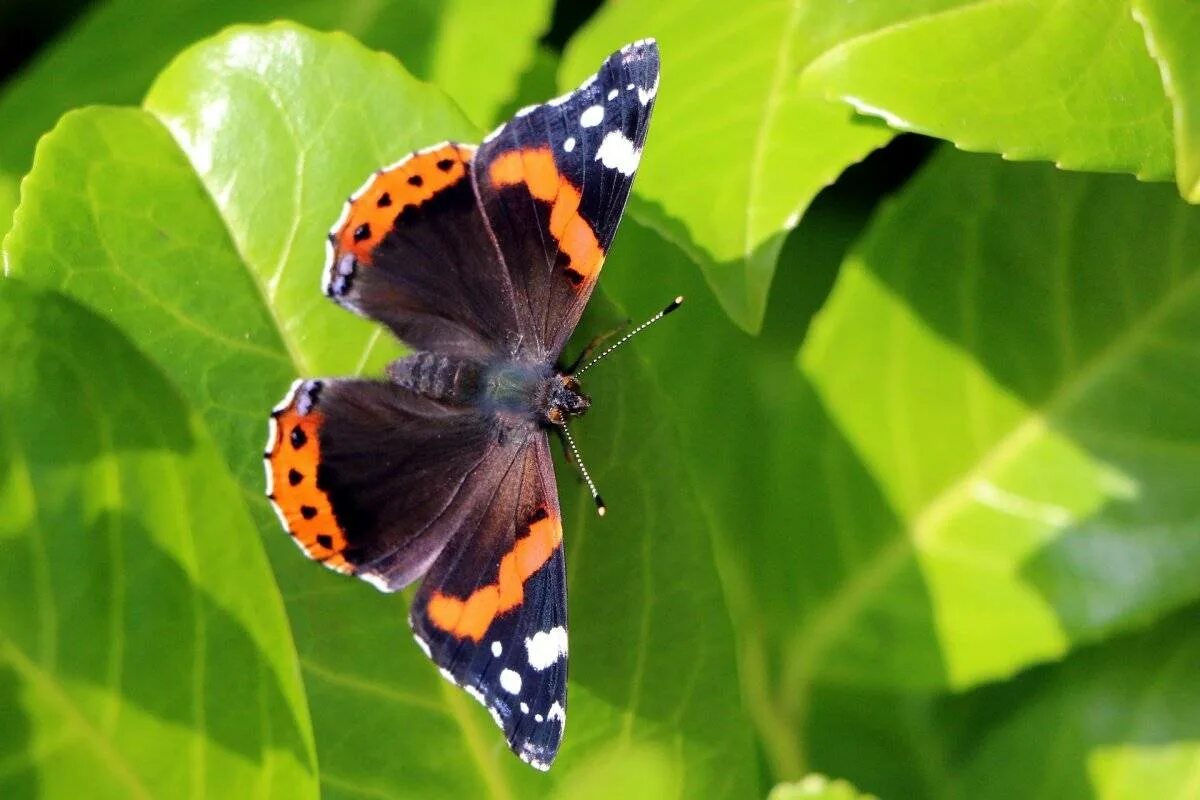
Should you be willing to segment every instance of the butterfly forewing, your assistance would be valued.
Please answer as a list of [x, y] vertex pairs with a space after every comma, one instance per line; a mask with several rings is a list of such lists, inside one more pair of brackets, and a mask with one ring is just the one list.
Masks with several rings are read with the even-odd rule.
[[612, 242], [640, 161], [659, 84], [658, 46], [650, 39], [629, 45], [607, 59], [596, 74], [571, 93], [541, 105], [524, 109], [486, 137], [471, 165], [476, 192], [518, 297], [525, 301], [520, 313], [528, 316], [531, 329], [551, 359], [556, 359], [578, 322]]

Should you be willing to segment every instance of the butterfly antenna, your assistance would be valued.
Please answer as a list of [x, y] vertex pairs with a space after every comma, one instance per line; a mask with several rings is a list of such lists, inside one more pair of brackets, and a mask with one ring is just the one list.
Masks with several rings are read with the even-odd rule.
[[677, 296], [673, 301], [660, 311], [627, 333], [597, 356], [573, 373], [577, 377], [622, 346], [635, 336], [680, 307], [684, 300], [684, 296]]
[[606, 512], [606, 507], [603, 500], [598, 491], [595, 484], [583, 462], [576, 444], [565, 424], [560, 429], [571, 450], [575, 463], [578, 467], [590, 491], [597, 508], [597, 512], [599, 516], [604, 516]]

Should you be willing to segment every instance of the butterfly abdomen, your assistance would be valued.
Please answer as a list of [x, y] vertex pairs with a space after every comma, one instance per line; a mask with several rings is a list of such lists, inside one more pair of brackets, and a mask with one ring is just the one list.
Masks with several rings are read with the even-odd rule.
[[479, 397], [483, 367], [476, 362], [428, 352], [419, 352], [390, 363], [388, 373], [392, 381], [401, 387], [435, 400], [457, 404], [470, 404]]

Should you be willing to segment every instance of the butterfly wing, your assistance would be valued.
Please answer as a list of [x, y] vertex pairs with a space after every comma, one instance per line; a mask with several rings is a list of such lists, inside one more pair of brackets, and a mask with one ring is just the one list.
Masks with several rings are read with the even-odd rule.
[[491, 234], [479, 210], [469, 177], [469, 166], [476, 150], [473, 146], [447, 143], [422, 150], [374, 174], [348, 201], [329, 238], [323, 284], [325, 293], [344, 307], [387, 325], [402, 341], [417, 349], [464, 357], [481, 357], [497, 351], [521, 331], [511, 282], [499, 259]]
[[411, 607], [410, 620], [417, 640], [447, 677], [489, 708], [515, 754], [538, 769], [548, 769], [558, 750], [565, 723], [567, 676], [567, 610], [561, 519], [547, 436], [539, 431], [526, 439], [477, 523], [451, 542], [432, 565]]
[[386, 591], [395, 591], [420, 577], [456, 533], [472, 524], [521, 450], [519, 437], [509, 434], [502, 445], [498, 421], [460, 408], [449, 407], [381, 381], [347, 380], [298, 380], [272, 415], [265, 459], [268, 494], [286, 530], [306, 554], [338, 572], [357, 575]]
[[659, 53], [655, 41], [647, 39], [627, 46], [607, 59], [596, 73], [575, 91], [540, 106], [526, 108], [487, 137], [472, 160], [472, 178], [481, 208], [495, 239], [513, 287], [535, 337], [552, 360], [558, 356], [582, 314], [617, 229], [641, 157], [659, 84]]

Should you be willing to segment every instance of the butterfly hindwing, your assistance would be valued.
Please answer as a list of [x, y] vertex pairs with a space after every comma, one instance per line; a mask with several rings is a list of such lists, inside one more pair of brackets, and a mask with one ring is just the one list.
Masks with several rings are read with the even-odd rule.
[[582, 314], [617, 229], [641, 157], [659, 84], [659, 52], [654, 40], [643, 40], [627, 46], [607, 59], [595, 75], [574, 91], [548, 103], [520, 110], [515, 117], [485, 138], [472, 163], [472, 174], [481, 207], [497, 243], [521, 307], [518, 313], [528, 317], [527, 326], [552, 360], [558, 356]]
[[272, 415], [266, 460], [268, 492], [285, 528], [307, 555], [338, 571], [355, 575], [391, 592], [417, 579], [492, 492], [518, 451], [515, 446], [499, 446], [496, 423], [483, 415], [446, 406], [382, 381], [348, 380], [298, 380]]
[[487, 706], [516, 755], [539, 769], [547, 769], [557, 753], [564, 729], [566, 705], [567, 608], [561, 520], [547, 437], [538, 431], [528, 438], [477, 525], [449, 544], [431, 568], [414, 601], [409, 617], [418, 642], [442, 670], [444, 675]]

